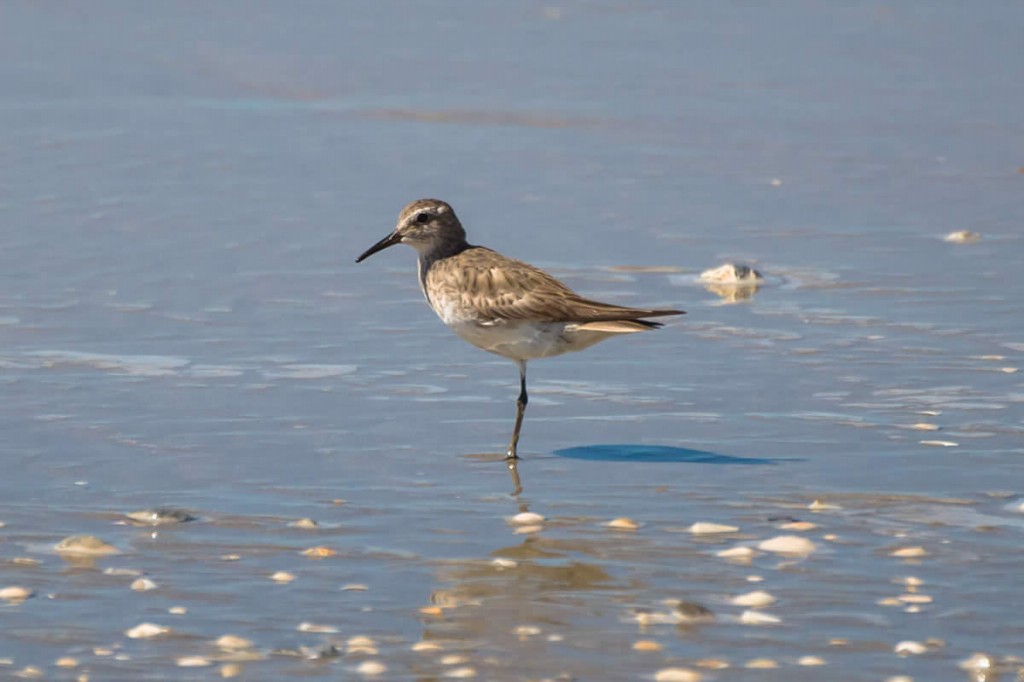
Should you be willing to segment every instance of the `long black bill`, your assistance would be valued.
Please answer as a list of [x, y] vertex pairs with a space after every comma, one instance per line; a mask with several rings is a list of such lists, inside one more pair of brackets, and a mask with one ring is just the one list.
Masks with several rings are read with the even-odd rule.
[[401, 237], [397, 231], [395, 231], [369, 248], [355, 260], [356, 264], [361, 262], [370, 256], [376, 253], [401, 242]]

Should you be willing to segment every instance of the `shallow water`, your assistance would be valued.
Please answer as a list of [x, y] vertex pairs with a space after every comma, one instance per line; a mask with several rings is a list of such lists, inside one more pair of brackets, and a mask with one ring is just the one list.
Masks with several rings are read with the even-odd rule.
[[[659, 5], [385, 4], [354, 8], [225, 2], [199, 9], [111, 1], [81, 5], [8, 3], [0, 7], [0, 269], [7, 285], [0, 292], [0, 586], [27, 586], [34, 598], [0, 602], [0, 674], [62, 679], [210, 679], [237, 658], [247, 680], [354, 675], [368, 659], [388, 666], [381, 679], [562, 679], [649, 679], [666, 667], [697, 669], [707, 679], [973, 679], [957, 665], [974, 652], [986, 652], [1009, 680], [1021, 664], [1019, 553], [1024, 530], [1024, 327], [1022, 314], [1024, 90], [1016, 86], [1024, 8], [1013, 5]], [[410, 250], [393, 249], [357, 266], [351, 260], [388, 231], [404, 202], [431, 194], [452, 202], [474, 240], [545, 267], [585, 294], [626, 304], [682, 306], [689, 315], [663, 329], [530, 366], [531, 399], [523, 434], [520, 497], [500, 456], [513, 423], [516, 368], [457, 341], [421, 302]], [[751, 297], [720, 295], [698, 284], [699, 272], [730, 260], [754, 265], [766, 279]], [[88, 560], [61, 558], [53, 545], [79, 534], [98, 535], [122, 553]], [[124, 513], [163, 505], [191, 511], [196, 521], [151, 528], [127, 524]], [[765, 589], [776, 624], [751, 625], [733, 596]], [[816, 550], [800, 558], [756, 550], [761, 541], [780, 535], [806, 535]], [[677, 623], [669, 599], [699, 603], [715, 613], [714, 623]], [[172, 628], [155, 639], [129, 639], [124, 631], [146, 621]], [[252, 641], [240, 655], [212, 644], [228, 632]], [[730, 533], [698, 536], [686, 530], [697, 521], [735, 526]], [[982, 234], [977, 244], [948, 244], [942, 236], [963, 228]], [[545, 517], [534, 529], [508, 520], [525, 510]], [[304, 653], [333, 644], [342, 655], [309, 661]], [[747, 560], [715, 555], [737, 545], [755, 550]], [[908, 639], [926, 651], [901, 657], [893, 648]], [[142, 593], [128, 587], [142, 573], [158, 586]], [[619, 531], [603, 524], [624, 516], [639, 527]], [[180, 667], [185, 656], [204, 657], [209, 667]], [[926, 554], [902, 559], [891, 552], [916, 546]], [[659, 651], [633, 650], [636, 640], [656, 641]], [[753, 659], [771, 659], [776, 669], [746, 668]], [[288, 526], [308, 516], [318, 529]]]

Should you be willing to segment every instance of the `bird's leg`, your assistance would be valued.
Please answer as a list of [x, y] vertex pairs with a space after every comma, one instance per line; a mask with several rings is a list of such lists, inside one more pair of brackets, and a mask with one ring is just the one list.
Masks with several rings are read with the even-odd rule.
[[507, 459], [518, 459], [517, 448], [522, 423], [526, 407], [528, 403], [528, 396], [526, 386], [526, 360], [521, 360], [517, 362], [520, 372], [521, 391], [517, 400], [517, 413], [515, 425], [511, 440], [507, 454]]

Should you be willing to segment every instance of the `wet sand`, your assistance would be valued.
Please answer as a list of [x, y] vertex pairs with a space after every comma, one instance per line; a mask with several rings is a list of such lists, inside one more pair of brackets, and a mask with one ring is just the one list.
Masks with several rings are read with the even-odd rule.
[[[1021, 666], [1019, 552], [1024, 524], [1024, 327], [1022, 319], [1024, 96], [1016, 81], [1022, 8], [875, 5], [741, 7], [519, 6], [373, 5], [350, 12], [228, 2], [200, 10], [106, 2], [77, 7], [9, 3], [0, 10], [0, 269], [7, 283], [0, 292], [0, 615], [0, 677], [109, 680], [323, 678], [541, 680], [1014, 680]], [[517, 496], [501, 453], [515, 417], [516, 367], [459, 342], [421, 301], [412, 252], [395, 249], [357, 267], [351, 260], [387, 232], [406, 201], [431, 194], [452, 202], [474, 241], [546, 268], [584, 294], [629, 305], [681, 306], [689, 314], [665, 328], [532, 365]], [[763, 279], [742, 290], [699, 281], [700, 273], [728, 262], [755, 267]], [[980, 239], [943, 239], [965, 229]]]

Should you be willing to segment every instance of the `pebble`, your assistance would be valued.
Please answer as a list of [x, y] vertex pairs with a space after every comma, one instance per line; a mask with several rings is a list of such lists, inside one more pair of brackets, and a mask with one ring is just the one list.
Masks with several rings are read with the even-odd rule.
[[899, 596], [898, 598], [901, 602], [911, 604], [924, 604], [933, 602], [933, 596], [923, 594], [911, 593], [913, 594], [904, 594]]
[[698, 682], [702, 679], [702, 675], [698, 672], [690, 669], [673, 667], [659, 670], [655, 675], [655, 682]]
[[241, 561], [241, 556], [237, 554], [226, 554], [219, 556], [220, 560], [230, 562], [237, 561]]
[[237, 663], [226, 663], [220, 667], [219, 671], [222, 678], [232, 678], [240, 676], [245, 668]]
[[434, 616], [438, 616], [442, 615], [443, 611], [441, 607], [437, 606], [427, 606], [419, 608], [419, 612], [423, 615]]
[[907, 641], [902, 641], [895, 645], [894, 652], [899, 655], [919, 655], [924, 653], [927, 651], [927, 647], [921, 642], [906, 640]]
[[716, 552], [716, 556], [723, 558], [735, 560], [748, 560], [755, 555], [755, 550], [746, 546], [737, 546]]
[[158, 588], [158, 584], [154, 581], [144, 576], [133, 581], [130, 585], [130, 589], [137, 591], [150, 591]]
[[173, 606], [167, 609], [169, 614], [176, 615], [185, 615], [187, 612], [187, 608], [183, 606]]
[[329, 625], [311, 623], [309, 622], [301, 622], [297, 627], [297, 631], [302, 632], [328, 634], [338, 633], [339, 631], [337, 627]]
[[120, 554], [120, 550], [110, 544], [95, 536], [87, 535], [78, 535], [65, 538], [55, 545], [55, 550], [59, 553], [67, 555], [84, 556], [106, 556]]
[[214, 643], [218, 648], [231, 651], [252, 648], [253, 642], [245, 638], [231, 634], [225, 634], [218, 638]]
[[334, 556], [337, 554], [336, 550], [323, 546], [315, 546], [302, 551], [301, 554], [307, 557], [317, 559], [325, 558]]
[[514, 633], [521, 639], [523, 639], [541, 634], [541, 630], [538, 626], [522, 625], [515, 628]]
[[815, 551], [816, 545], [810, 540], [801, 536], [788, 535], [784, 535], [765, 540], [758, 544], [759, 549], [770, 552], [789, 555], [808, 555]]
[[491, 562], [491, 564], [499, 568], [507, 569], [510, 568], [514, 568], [518, 566], [518, 562], [511, 559], [503, 558], [497, 557], [499, 558], [494, 558]]
[[74, 668], [79, 665], [79, 661], [72, 657], [60, 657], [55, 662], [55, 666], [59, 668], [66, 668], [64, 669]]
[[512, 516], [509, 520], [509, 522], [516, 525], [532, 525], [541, 523], [545, 521], [545, 517], [539, 514], [531, 512], [522, 512]]
[[11, 563], [15, 565], [30, 566], [37, 566], [41, 564], [41, 561], [37, 559], [29, 557], [15, 557], [11, 559]]
[[375, 676], [380, 675], [387, 671], [387, 666], [378, 661], [372, 660], [368, 660], [361, 663], [356, 669], [357, 672], [366, 676]]
[[740, 264], [727, 263], [717, 267], [703, 271], [699, 276], [699, 281], [720, 284], [753, 284], [763, 280], [763, 276], [756, 270], [748, 266]]
[[782, 525], [779, 529], [790, 531], [804, 532], [816, 529], [818, 526], [814, 523], [803, 521], [794, 521]]
[[757, 608], [769, 605], [776, 601], [775, 597], [766, 591], [758, 590], [750, 592], [733, 597], [730, 601], [732, 605]]
[[136, 626], [125, 631], [125, 635], [131, 639], [146, 639], [156, 637], [165, 634], [169, 632], [169, 628], [153, 623], [144, 622]]
[[923, 580], [917, 577], [913, 576], [908, 576], [902, 579], [902, 583], [911, 589], [918, 587], [924, 584]]
[[276, 582], [284, 584], [285, 583], [289, 583], [295, 580], [296, 576], [290, 572], [284, 571], [278, 571], [270, 576], [270, 579]]
[[16, 586], [8, 586], [0, 589], [0, 600], [15, 602], [21, 602], [35, 595], [35, 591], [29, 587]]
[[989, 670], [993, 667], [993, 663], [991, 657], [983, 653], [977, 652], [959, 663], [959, 667], [964, 670], [977, 672]]
[[710, 658], [711, 659], [699, 659], [694, 663], [698, 667], [716, 670], [728, 669], [730, 665], [726, 660]]
[[176, 658], [176, 664], [180, 667], [204, 667], [212, 665], [212, 661], [210, 659], [200, 656], [187, 656], [183, 657]]
[[636, 531], [640, 526], [640, 524], [633, 520], [626, 517], [619, 517], [605, 523], [605, 526], [612, 529], [619, 530]]
[[468, 659], [464, 656], [455, 654], [451, 654], [442, 657], [438, 660], [442, 665], [449, 666], [459, 665], [465, 663]]
[[319, 527], [319, 523], [311, 518], [301, 518], [288, 524], [289, 527], [304, 529], [315, 529]]
[[920, 422], [912, 425], [911, 429], [912, 428], [916, 430], [929, 431], [935, 431], [940, 430], [940, 426], [932, 423]]
[[928, 552], [923, 547], [917, 546], [911, 546], [896, 549], [890, 552], [890, 556], [898, 558], [917, 558], [927, 556]]
[[1019, 368], [1015, 367], [1003, 367], [999, 369], [1002, 373], [1009, 374], [1014, 374], [1020, 372]]
[[662, 645], [656, 641], [650, 640], [639, 640], [633, 643], [632, 647], [635, 651], [648, 652], [657, 652], [662, 650]]
[[731, 533], [739, 531], [739, 527], [709, 522], [696, 522], [687, 528], [690, 533], [697, 534], [708, 534]]
[[445, 673], [445, 677], [460, 679], [468, 679], [476, 676], [477, 672], [475, 668], [468, 666], [462, 666], [464, 667], [455, 668], [450, 670]]
[[33, 679], [42, 678], [44, 674], [42, 670], [36, 666], [29, 665], [14, 673], [15, 677], [26, 679]]
[[368, 591], [369, 588], [367, 584], [352, 583], [341, 586], [341, 591]]
[[941, 440], [922, 440], [918, 442], [923, 445], [941, 447], [958, 447], [959, 444], [957, 442]]
[[810, 655], [800, 657], [797, 661], [797, 664], [803, 666], [817, 666], [826, 665], [827, 663], [822, 657]]
[[426, 641], [421, 641], [413, 644], [411, 649], [416, 652], [433, 652], [443, 650], [442, 646], [434, 642]]
[[778, 663], [772, 659], [764, 658], [757, 658], [749, 661], [745, 664], [745, 668], [756, 669], [773, 669], [778, 668]]
[[740, 622], [749, 625], [771, 625], [781, 623], [781, 619], [775, 616], [762, 611], [746, 610], [740, 615]]
[[816, 499], [808, 505], [808, 510], [816, 512], [838, 510], [843, 508], [841, 506], [824, 502], [820, 500]]
[[196, 519], [196, 517], [184, 510], [173, 508], [162, 507], [158, 508], [140, 510], [126, 513], [125, 516], [132, 522], [139, 525], [157, 526], [162, 525], [168, 525], [188, 522]]
[[943, 238], [945, 242], [960, 244], [976, 243], [981, 239], [981, 235], [969, 230], [958, 230], [948, 234]]
[[714, 620], [714, 613], [706, 607], [698, 603], [681, 600], [667, 600], [673, 607], [675, 615], [679, 622], [696, 623], [709, 622]]

